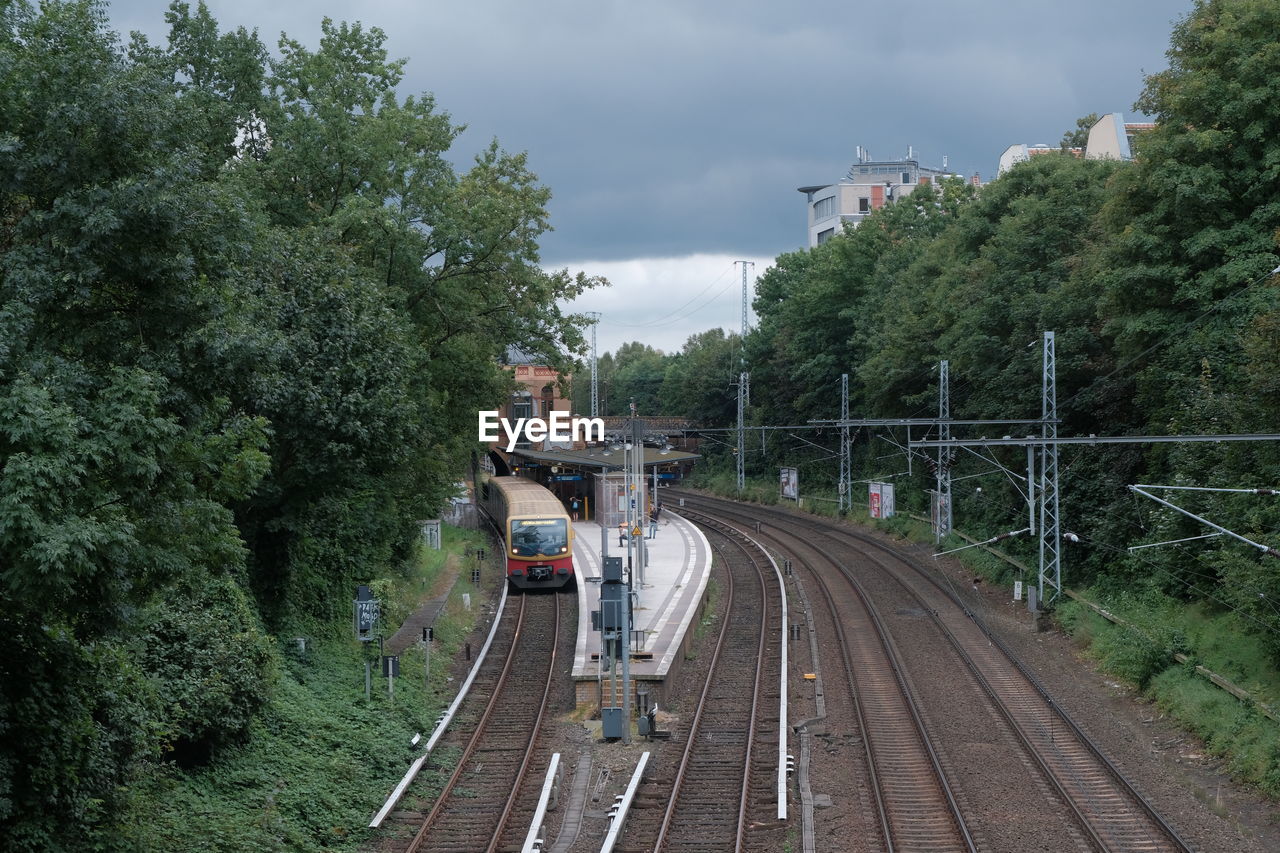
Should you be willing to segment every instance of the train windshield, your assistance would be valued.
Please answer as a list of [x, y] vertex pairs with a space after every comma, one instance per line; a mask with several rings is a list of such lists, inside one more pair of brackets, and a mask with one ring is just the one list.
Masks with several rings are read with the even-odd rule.
[[568, 531], [567, 522], [563, 519], [512, 519], [511, 524], [511, 542], [512, 554], [516, 556], [562, 556], [568, 554]]

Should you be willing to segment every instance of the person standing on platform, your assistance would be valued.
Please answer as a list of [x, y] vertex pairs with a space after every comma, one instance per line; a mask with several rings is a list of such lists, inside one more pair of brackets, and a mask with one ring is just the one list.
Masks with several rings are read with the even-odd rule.
[[576, 522], [579, 518], [580, 501], [576, 494], [571, 500], [570, 504], [572, 520]]
[[619, 524], [619, 547], [626, 547], [626, 541], [629, 531], [625, 520]]
[[651, 509], [649, 517], [649, 533], [647, 538], [652, 539], [656, 539], [659, 516], [661, 509], [661, 504], [657, 504]]

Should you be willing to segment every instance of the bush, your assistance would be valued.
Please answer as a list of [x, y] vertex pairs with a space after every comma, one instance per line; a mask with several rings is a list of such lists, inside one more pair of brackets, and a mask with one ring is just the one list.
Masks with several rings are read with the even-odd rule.
[[162, 725], [166, 727], [172, 757], [182, 766], [204, 763], [219, 745], [243, 740], [256, 713], [267, 703], [276, 674], [276, 661], [269, 638], [261, 631], [244, 592], [228, 577], [213, 577], [185, 585], [151, 608], [149, 624], [139, 643], [141, 666], [153, 678], [163, 706]]

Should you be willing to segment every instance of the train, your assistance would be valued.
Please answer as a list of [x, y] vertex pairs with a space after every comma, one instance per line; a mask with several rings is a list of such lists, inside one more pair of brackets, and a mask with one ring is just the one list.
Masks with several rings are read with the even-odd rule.
[[504, 545], [504, 563], [509, 584], [519, 590], [558, 589], [576, 581], [572, 556], [574, 532], [569, 516], [559, 499], [544, 487], [525, 478], [514, 476], [496, 476], [483, 479], [480, 485], [480, 505], [499, 529]]

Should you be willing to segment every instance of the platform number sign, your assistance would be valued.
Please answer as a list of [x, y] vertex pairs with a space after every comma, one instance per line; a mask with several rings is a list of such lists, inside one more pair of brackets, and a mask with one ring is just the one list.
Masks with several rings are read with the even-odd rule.
[[357, 600], [353, 601], [354, 625], [357, 639], [364, 643], [373, 640], [373, 631], [375, 623], [379, 615], [379, 603], [375, 598], [366, 600]]

